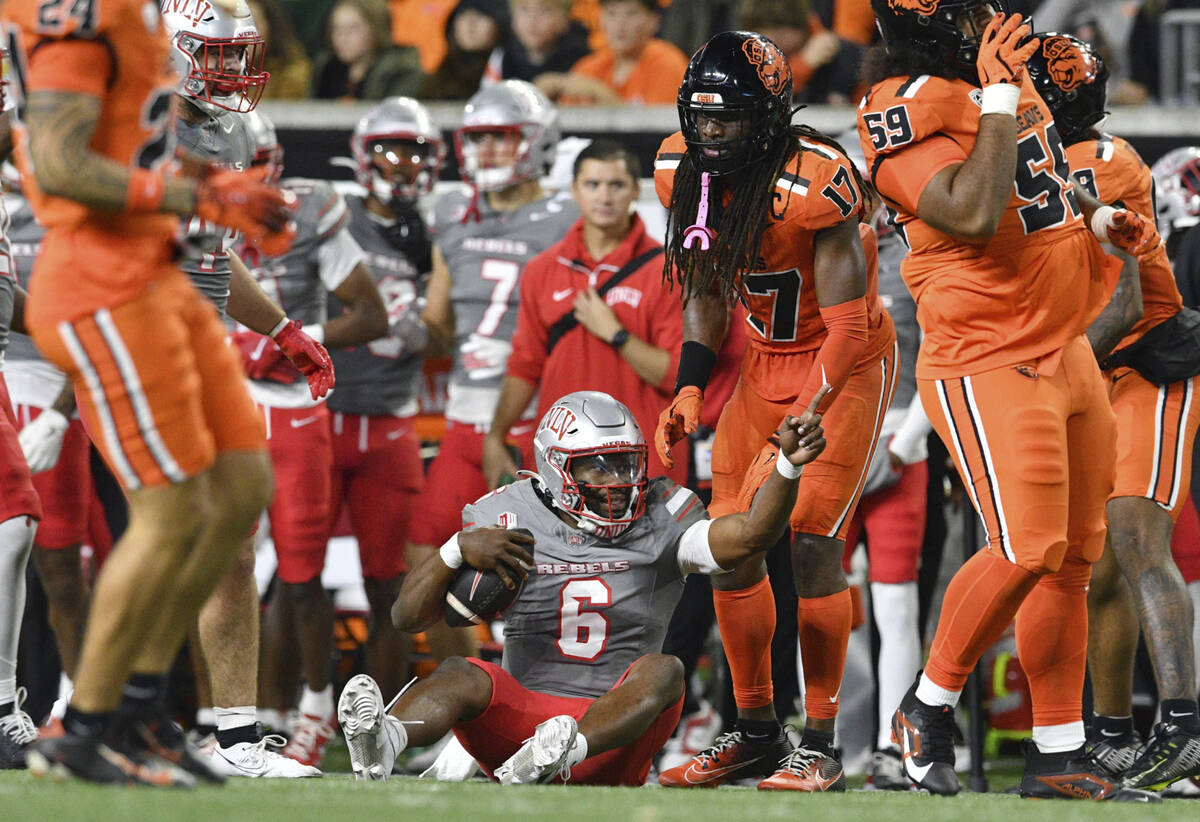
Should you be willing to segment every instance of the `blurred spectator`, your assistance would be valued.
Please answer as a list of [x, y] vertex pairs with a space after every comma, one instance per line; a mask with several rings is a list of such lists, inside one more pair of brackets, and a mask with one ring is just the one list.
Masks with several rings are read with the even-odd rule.
[[507, 41], [493, 52], [490, 62], [489, 74], [494, 74], [503, 79], [519, 79], [531, 82], [545, 72], [567, 72], [582, 57], [588, 54], [588, 31], [582, 24], [569, 18], [572, 0], [510, 0], [509, 4], [512, 17], [512, 32]]
[[422, 69], [427, 75], [435, 72], [445, 56], [447, 47], [445, 33], [446, 20], [457, 5], [457, 0], [387, 0], [392, 22], [392, 39], [395, 44], [414, 47], [419, 51]]
[[[1033, 19], [1039, 32], [1051, 31], [1072, 34], [1089, 43], [1100, 53], [1110, 72], [1108, 101], [1113, 104], [1138, 104], [1146, 101], [1147, 91], [1142, 83], [1132, 84], [1130, 79], [1131, 63], [1131, 43], [1144, 41], [1131, 40], [1135, 16], [1141, 3], [1136, 0], [1045, 0], [1037, 6]], [[1148, 5], [1165, 5], [1152, 2]]]
[[734, 24], [740, 0], [681, 0], [677, 2], [664, 3], [663, 20], [660, 37], [676, 45], [687, 54], [692, 54], [715, 33], [735, 28]]
[[270, 99], [302, 99], [308, 97], [311, 74], [311, 63], [288, 18], [276, 0], [247, 0], [256, 24], [267, 45], [263, 68], [271, 75], [263, 98]]
[[[507, 0], [461, 0], [446, 20], [445, 31], [447, 51], [437, 69], [422, 82], [417, 96], [426, 100], [465, 100], [479, 90], [493, 50], [498, 45], [508, 39], [510, 24]], [[488, 82], [497, 82], [501, 77], [493, 76], [488, 78]]]
[[[595, 388], [602, 374], [604, 389], [628, 406], [639, 426], [650, 428], [670, 400], [682, 338], [681, 298], [662, 282], [662, 246], [648, 235], [633, 206], [638, 196], [641, 171], [635, 155], [612, 140], [595, 140], [576, 157], [571, 191], [581, 215], [559, 241], [526, 263], [521, 280], [517, 323], [500, 397], [483, 446], [483, 472], [490, 488], [498, 485], [503, 474], [516, 476], [517, 468], [504, 438], [536, 396], [538, 414], [544, 414], [563, 394]], [[688, 460], [678, 460], [672, 470], [665, 469], [657, 453], [650, 453], [647, 476], [668, 476], [680, 483], [687, 481]]]
[[661, 22], [661, 11], [656, 0], [601, 0], [601, 26], [609, 43], [605, 49], [581, 59], [568, 74], [542, 74], [537, 83], [548, 96], [567, 104], [617, 104], [623, 102], [646, 104], [673, 104], [689, 60], [676, 46], [654, 36]]
[[376, 100], [391, 96], [414, 96], [424, 77], [416, 50], [409, 47], [398, 47], [391, 44], [389, 15], [384, 0], [339, 0], [329, 17], [329, 48], [316, 57], [313, 73], [312, 96], [319, 99], [345, 99]]
[[842, 38], [825, 27], [812, 9], [808, 0], [744, 0], [739, 17], [739, 27], [761, 33], [774, 41], [787, 56], [794, 78], [794, 101], [802, 102], [843, 104], [859, 98], [857, 73], [863, 50], [860, 46]]
[[869, 0], [833, 0], [832, 21], [832, 31], [843, 39], [864, 46], [872, 44], [876, 34], [875, 19]]
[[1178, 9], [1200, 9], [1200, 0], [1145, 0], [1137, 11], [1128, 40], [1129, 48], [1126, 54], [1129, 62], [1131, 80], [1145, 88], [1149, 97], [1160, 98], [1160, 29], [1161, 17], [1165, 12]]
[[326, 48], [327, 41], [326, 31], [330, 13], [337, 0], [279, 0], [281, 6], [285, 12], [307, 55], [311, 56], [317, 54]]

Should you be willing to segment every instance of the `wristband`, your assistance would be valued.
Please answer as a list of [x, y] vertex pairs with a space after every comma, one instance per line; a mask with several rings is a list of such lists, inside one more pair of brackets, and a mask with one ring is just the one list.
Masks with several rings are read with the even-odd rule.
[[1021, 90], [1020, 85], [1005, 83], [997, 83], [986, 86], [982, 89], [981, 104], [981, 116], [989, 114], [1004, 114], [1015, 117], [1017, 111]]
[[791, 463], [786, 457], [781, 449], [777, 455], [776, 470], [780, 475], [789, 480], [795, 480], [801, 477], [803, 466], [798, 466]]
[[439, 549], [439, 554], [444, 564], [449, 568], [453, 570], [459, 569], [463, 564], [463, 557], [458, 542], [458, 534], [454, 533]]
[[1107, 232], [1112, 220], [1112, 216], [1116, 213], [1116, 209], [1108, 205], [1103, 205], [1093, 213], [1090, 223], [1091, 230], [1099, 242], [1104, 243], [1111, 243], [1112, 241]]
[[268, 336], [273, 338], [281, 332], [290, 322], [289, 318], [286, 315], [268, 332]]
[[160, 173], [156, 173], [144, 168], [134, 168], [130, 173], [125, 203], [125, 211], [133, 213], [152, 213], [160, 210], [165, 196], [165, 177]]
[[717, 360], [717, 354], [703, 344], [695, 341], [686, 341], [682, 344], [675, 390], [676, 394], [685, 386], [695, 386], [703, 392], [706, 387]]
[[302, 326], [301, 330], [319, 344], [323, 344], [325, 336], [323, 324], [316, 323]]

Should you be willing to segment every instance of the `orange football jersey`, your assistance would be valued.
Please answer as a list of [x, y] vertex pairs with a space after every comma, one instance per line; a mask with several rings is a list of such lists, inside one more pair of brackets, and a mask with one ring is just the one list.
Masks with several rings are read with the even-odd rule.
[[[6, 0], [2, 14], [10, 32], [14, 70], [21, 99], [33, 91], [58, 91], [91, 95], [103, 101], [99, 121], [90, 148], [124, 166], [155, 169], [174, 161], [175, 78], [168, 65], [168, 41], [157, 2], [150, 0]], [[180, 221], [169, 214], [128, 214], [93, 209], [79, 202], [41, 193], [32, 174], [24, 130], [18, 121], [17, 154], [26, 193], [39, 221], [49, 228], [85, 225], [101, 230], [127, 234], [153, 233], [173, 237]], [[209, 4], [206, 0], [170, 0], [180, 5], [192, 5], [199, 16]]]
[[910, 248], [901, 272], [918, 306], [918, 319], [925, 335], [916, 371], [920, 378], [944, 378], [972, 374], [1036, 359], [1056, 351], [1085, 330], [1112, 290], [1120, 264], [1113, 258], [1105, 258], [1083, 220], [1071, 181], [1066, 156], [1049, 111], [1030, 83], [1023, 82], [1017, 115], [1018, 161], [1013, 193], [995, 235], [986, 242], [973, 243], [944, 234], [917, 217], [917, 205], [926, 185], [943, 168], [966, 161], [978, 134], [981, 90], [963, 81], [923, 75], [918, 77], [893, 77], [874, 85], [859, 105], [858, 131], [872, 181], [895, 213], [894, 220]]
[[[775, 208], [781, 211], [767, 223], [754, 272], [740, 272], [740, 299], [748, 311], [748, 346], [774, 354], [818, 349], [827, 335], [816, 298], [813, 264], [813, 242], [816, 232], [840, 223], [861, 211], [861, 198], [849, 160], [831, 147], [801, 139], [802, 147], [777, 181]], [[891, 343], [892, 327], [877, 293], [878, 272], [873, 230], [863, 225], [867, 275], [866, 301], [871, 339], [859, 360], [876, 359]], [[678, 131], [662, 142], [655, 160], [655, 187], [664, 206], [669, 207], [676, 171], [687, 147]], [[723, 202], [729, 204], [733, 193], [723, 190]], [[695, 215], [681, 215], [684, 221]]]
[[[1156, 219], [1153, 198], [1153, 180], [1150, 170], [1132, 146], [1122, 138], [1102, 134], [1101, 139], [1080, 141], [1067, 148], [1068, 161], [1075, 180], [1103, 202], [1118, 205], [1135, 211], [1153, 223]], [[1139, 268], [1144, 308], [1143, 316], [1117, 347], [1121, 348], [1132, 344], [1151, 328], [1178, 313], [1184, 305], [1164, 248], [1160, 246], [1152, 255], [1141, 260]]]

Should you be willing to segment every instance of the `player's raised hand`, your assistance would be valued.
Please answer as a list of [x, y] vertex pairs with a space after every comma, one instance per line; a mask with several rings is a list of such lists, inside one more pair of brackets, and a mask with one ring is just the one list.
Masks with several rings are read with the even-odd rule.
[[520, 580], [524, 580], [533, 566], [532, 550], [536, 540], [527, 529], [507, 529], [499, 527], [489, 527], [460, 532], [457, 539], [464, 563], [472, 568], [494, 571], [509, 589], [514, 588]]
[[244, 234], [248, 243], [268, 256], [276, 256], [289, 250], [296, 235], [296, 228], [291, 218], [297, 204], [295, 195], [277, 186], [265, 182], [266, 167], [244, 172], [209, 167], [199, 182], [196, 195], [195, 215], [206, 221], [238, 230]]
[[1139, 213], [1126, 209], [1117, 209], [1109, 216], [1105, 230], [1108, 240], [1131, 256], [1138, 258], [1157, 248], [1163, 242], [1153, 223], [1147, 220]]
[[780, 450], [788, 461], [797, 466], [802, 466], [814, 460], [824, 449], [826, 445], [822, 423], [822, 415], [816, 411], [822, 402], [832, 389], [830, 385], [824, 384], [814, 395], [805, 411], [799, 416], [787, 415], [776, 432], [779, 442]]
[[671, 469], [674, 465], [671, 448], [698, 428], [703, 400], [703, 392], [696, 386], [689, 385], [681, 388], [669, 406], [660, 414], [654, 440], [656, 450], [665, 467]]
[[318, 400], [327, 394], [335, 385], [335, 376], [333, 364], [325, 347], [303, 331], [299, 321], [290, 320], [273, 338], [284, 354], [306, 378], [313, 399]]
[[979, 78], [983, 87], [1000, 83], [1019, 84], [1027, 61], [1041, 44], [1039, 38], [1031, 38], [1022, 43], [1030, 34], [1030, 26], [1022, 23], [1022, 15], [1016, 14], [1007, 16], [1003, 13], [996, 13], [989, 22], [981, 36], [976, 65]]

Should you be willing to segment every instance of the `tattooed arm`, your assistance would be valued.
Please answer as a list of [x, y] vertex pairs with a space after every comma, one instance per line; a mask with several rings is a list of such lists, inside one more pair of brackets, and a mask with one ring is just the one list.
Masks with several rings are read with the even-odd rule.
[[[90, 149], [90, 143], [95, 133], [101, 112], [102, 100], [98, 97], [83, 93], [39, 90], [29, 93], [25, 117], [29, 133], [29, 147], [37, 184], [45, 193], [70, 199], [92, 208], [116, 211], [125, 210], [130, 179], [130, 169]], [[190, 216], [195, 211], [196, 183], [188, 179], [167, 176], [161, 211]]]
[[1120, 341], [1143, 315], [1143, 305], [1139, 271], [1136, 259], [1114, 249], [1115, 254], [1122, 259], [1124, 264], [1112, 297], [1100, 314], [1087, 329], [1086, 335], [1098, 361], [1108, 356]]

